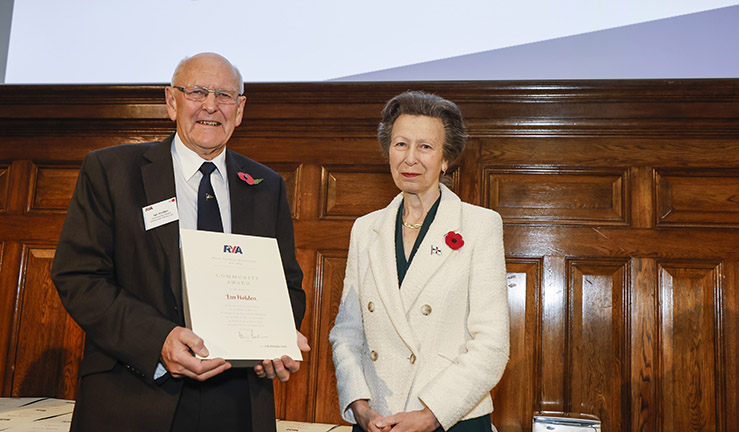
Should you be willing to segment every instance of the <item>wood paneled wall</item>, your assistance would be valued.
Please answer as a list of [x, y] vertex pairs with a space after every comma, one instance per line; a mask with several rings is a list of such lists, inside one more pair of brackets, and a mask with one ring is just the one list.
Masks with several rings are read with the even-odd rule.
[[[297, 421], [340, 422], [328, 335], [337, 311], [351, 226], [355, 217], [384, 206], [397, 192], [373, 137], [383, 101], [406, 89], [425, 89], [460, 103], [471, 135], [468, 150], [453, 172], [454, 190], [466, 201], [498, 210], [504, 217], [511, 315], [511, 359], [502, 382], [494, 390], [494, 422], [501, 431], [529, 430], [535, 410], [586, 412], [602, 418], [604, 431], [731, 431], [739, 416], [739, 166], [739, 80], [645, 81], [258, 84], [247, 86], [246, 120], [236, 131], [229, 147], [275, 168], [287, 181], [295, 225], [298, 259], [304, 270], [308, 307], [302, 329], [313, 346], [300, 373], [276, 390], [278, 416]], [[162, 86], [0, 86], [0, 371], [1, 395], [73, 397], [84, 335], [61, 308], [48, 272], [81, 160], [90, 149], [165, 137], [174, 127], [166, 117]]]

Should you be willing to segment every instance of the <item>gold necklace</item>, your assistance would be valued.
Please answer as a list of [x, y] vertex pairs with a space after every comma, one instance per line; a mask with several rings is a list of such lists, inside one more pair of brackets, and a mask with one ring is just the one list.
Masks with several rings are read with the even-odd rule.
[[404, 220], [402, 220], [402, 224], [406, 227], [410, 229], [418, 229], [422, 227], [423, 223], [419, 223], [413, 224], [409, 223]]

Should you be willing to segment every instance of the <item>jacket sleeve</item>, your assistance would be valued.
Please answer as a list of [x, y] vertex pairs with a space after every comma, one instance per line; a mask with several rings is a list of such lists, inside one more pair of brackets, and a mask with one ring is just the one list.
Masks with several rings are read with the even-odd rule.
[[503, 247], [502, 221], [499, 215], [493, 212], [484, 212], [487, 218], [479, 228], [483, 231], [476, 234], [476, 241], [472, 252], [470, 273], [468, 289], [469, 309], [466, 326], [471, 337], [465, 344], [466, 352], [458, 356], [456, 360], [441, 372], [422, 389], [419, 396], [422, 401], [435, 415], [443, 428], [447, 430], [456, 423], [489, 393], [501, 378], [509, 358], [509, 311], [506, 282], [505, 257]]
[[353, 412], [347, 408], [354, 401], [362, 399], [371, 399], [371, 393], [364, 376], [362, 362], [364, 356], [366, 339], [364, 333], [358, 286], [360, 277], [358, 264], [359, 254], [357, 226], [356, 222], [352, 229], [345, 273], [344, 284], [338, 313], [329, 336], [333, 351], [333, 358], [336, 374], [339, 403], [342, 416], [345, 420], [351, 423], [356, 423]]
[[143, 378], [152, 381], [163, 343], [166, 337], [176, 324], [160, 314], [157, 309], [134, 296], [117, 284], [117, 272], [138, 271], [134, 268], [121, 268], [116, 266], [115, 243], [127, 239], [115, 238], [115, 225], [114, 214], [116, 203], [111, 194], [105, 168], [95, 152], [88, 154], [83, 163], [57, 248], [51, 274], [63, 304], [72, 317], [86, 333], [88, 348], [91, 343], [106, 355], [119, 361]]

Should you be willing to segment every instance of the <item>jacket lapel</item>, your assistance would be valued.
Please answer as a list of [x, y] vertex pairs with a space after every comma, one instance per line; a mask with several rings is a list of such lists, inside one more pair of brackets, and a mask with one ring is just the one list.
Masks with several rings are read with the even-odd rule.
[[237, 174], [241, 171], [248, 172], [248, 168], [240, 165], [233, 156], [232, 152], [227, 149], [226, 158], [227, 172], [229, 188], [231, 216], [231, 223], [232, 233], [245, 234], [250, 233], [249, 229], [254, 227], [253, 219], [256, 215], [255, 198], [254, 192], [249, 185], [239, 179]]
[[[433, 276], [442, 269], [443, 265], [455, 252], [445, 244], [445, 236], [450, 231], [459, 231], [461, 224], [461, 201], [456, 195], [443, 185], [440, 185], [441, 191], [441, 201], [435, 218], [418, 249], [408, 270], [400, 290], [403, 307], [406, 314]], [[432, 253], [433, 246], [441, 249], [441, 254]]]
[[[149, 163], [141, 166], [141, 172], [147, 203], [153, 204], [176, 196], [173, 164], [170, 147], [174, 134], [161, 142], [152, 146], [143, 156]], [[181, 302], [181, 271], [179, 251], [179, 221], [153, 229], [154, 233], [165, 252], [172, 272], [172, 283], [170, 288], [177, 302]]]
[[416, 352], [417, 346], [403, 307], [398, 286], [397, 269], [395, 258], [395, 242], [394, 238], [396, 213], [402, 199], [402, 195], [398, 195], [382, 213], [373, 227], [375, 238], [369, 246], [368, 254], [370, 263], [370, 268], [374, 277], [376, 289], [381, 300], [389, 315], [391, 321], [396, 331], [411, 351]]

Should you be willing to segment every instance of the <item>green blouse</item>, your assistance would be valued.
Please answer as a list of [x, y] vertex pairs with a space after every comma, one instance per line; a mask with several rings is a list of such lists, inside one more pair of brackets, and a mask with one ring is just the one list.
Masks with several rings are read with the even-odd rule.
[[396, 221], [395, 238], [396, 260], [399, 288], [401, 285], [413, 258], [436, 215], [440, 203], [441, 195], [432, 206], [425, 217], [417, 238], [407, 260], [406, 261], [402, 234], [403, 210], [404, 199], [402, 200], [397, 214]]

